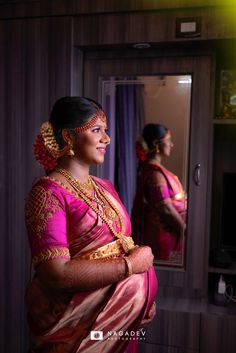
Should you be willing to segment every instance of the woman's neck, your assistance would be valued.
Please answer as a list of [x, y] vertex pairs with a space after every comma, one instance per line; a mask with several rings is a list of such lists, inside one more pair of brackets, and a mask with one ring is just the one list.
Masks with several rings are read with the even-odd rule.
[[73, 157], [71, 158], [66, 158], [62, 159], [58, 165], [59, 168], [62, 168], [67, 170], [74, 178], [78, 179], [82, 182], [85, 183], [88, 181], [89, 173], [89, 166], [83, 164], [74, 158]]
[[158, 154], [154, 154], [156, 155], [153, 155], [149, 157], [147, 162], [151, 164], [161, 164], [161, 156]]

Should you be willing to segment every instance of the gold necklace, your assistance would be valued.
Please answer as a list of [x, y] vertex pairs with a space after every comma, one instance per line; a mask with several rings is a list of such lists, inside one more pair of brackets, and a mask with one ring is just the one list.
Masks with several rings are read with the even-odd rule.
[[[103, 209], [104, 212], [109, 219], [113, 220], [117, 218], [117, 216], [120, 223], [121, 226], [122, 224], [123, 218], [119, 212], [109, 198], [96, 184], [92, 178], [91, 177], [94, 190], [94, 197], [97, 203], [101, 205]], [[119, 216], [120, 214], [120, 218]]]
[[[69, 183], [83, 200], [85, 201], [92, 210], [100, 216], [100, 217], [107, 225], [112, 234], [117, 238], [121, 240], [121, 242], [124, 252], [127, 253], [133, 246], [128, 239], [128, 237], [124, 235], [124, 231], [125, 227], [123, 218], [117, 207], [113, 203], [105, 193], [102, 189], [99, 188], [91, 177], [89, 177], [97, 194], [101, 197], [102, 200], [106, 201], [108, 205], [110, 205], [111, 209], [109, 212], [107, 207], [107, 211], [103, 213], [99, 208], [95, 206], [93, 202], [98, 200], [94, 197], [93, 197], [83, 188], [83, 184], [79, 180], [74, 178], [68, 171], [62, 168], [56, 168], [55, 171], [63, 175]], [[116, 231], [111, 223], [108, 218], [114, 219], [114, 215], [118, 217], [120, 225], [120, 231], [118, 232]], [[103, 209], [106, 209], [103, 204], [102, 205]]]
[[92, 184], [92, 179], [89, 175], [88, 181], [83, 183], [81, 181], [81, 186], [89, 191], [93, 191], [94, 189], [93, 182]]
[[[83, 183], [77, 179], [72, 176], [69, 172], [64, 169], [60, 168], [57, 168], [54, 170], [60, 173], [65, 176], [69, 182], [69, 178], [72, 178], [77, 183], [76, 187], [79, 187], [80, 191], [81, 192], [85, 194], [92, 202], [96, 202], [98, 204], [102, 207], [104, 212], [109, 219], [113, 220], [117, 218], [117, 214], [112, 203], [111, 206], [108, 201], [110, 199], [106, 199], [103, 194], [99, 191], [99, 188], [93, 180], [91, 176], [88, 177], [88, 181]], [[83, 189], [87, 189], [89, 191], [94, 191], [94, 195], [88, 193]], [[119, 216], [118, 219], [120, 221]]]

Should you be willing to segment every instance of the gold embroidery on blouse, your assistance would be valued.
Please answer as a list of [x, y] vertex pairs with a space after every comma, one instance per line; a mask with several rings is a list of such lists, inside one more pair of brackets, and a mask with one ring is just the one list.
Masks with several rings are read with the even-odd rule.
[[53, 248], [49, 249], [46, 249], [44, 250], [40, 253], [32, 258], [32, 263], [35, 267], [36, 266], [43, 262], [47, 262], [46, 261], [58, 258], [65, 257], [69, 259], [70, 259], [70, 255], [69, 250], [68, 248]]
[[52, 217], [59, 208], [59, 202], [57, 198], [53, 194], [50, 190], [46, 190], [41, 186], [35, 186], [32, 190], [27, 200], [26, 205], [26, 223], [29, 227], [33, 233], [34, 233], [39, 237], [41, 237], [43, 232], [46, 228], [48, 220]]

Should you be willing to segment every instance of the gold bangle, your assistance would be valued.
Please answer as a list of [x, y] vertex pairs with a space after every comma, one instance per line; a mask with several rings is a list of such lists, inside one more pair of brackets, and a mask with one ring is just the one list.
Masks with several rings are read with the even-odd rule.
[[127, 269], [126, 274], [127, 277], [131, 276], [133, 273], [132, 268], [132, 264], [130, 260], [129, 261], [128, 257], [123, 257], [123, 258], [125, 261]]

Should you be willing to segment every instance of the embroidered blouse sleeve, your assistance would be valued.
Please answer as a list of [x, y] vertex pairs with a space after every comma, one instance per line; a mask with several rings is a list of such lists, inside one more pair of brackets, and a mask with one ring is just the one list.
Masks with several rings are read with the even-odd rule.
[[145, 197], [148, 203], [149, 203], [155, 207], [159, 207], [160, 206], [164, 203], [169, 203], [171, 200], [170, 190], [166, 179], [162, 173], [158, 171], [154, 171], [148, 179], [146, 184], [145, 191]]
[[66, 233], [66, 218], [65, 207], [62, 196], [59, 195], [55, 190], [45, 183], [37, 183], [32, 189], [26, 201], [25, 214], [26, 223], [32, 255], [32, 262], [35, 267], [41, 263], [47, 261], [58, 258], [70, 259], [70, 255], [68, 245]]

